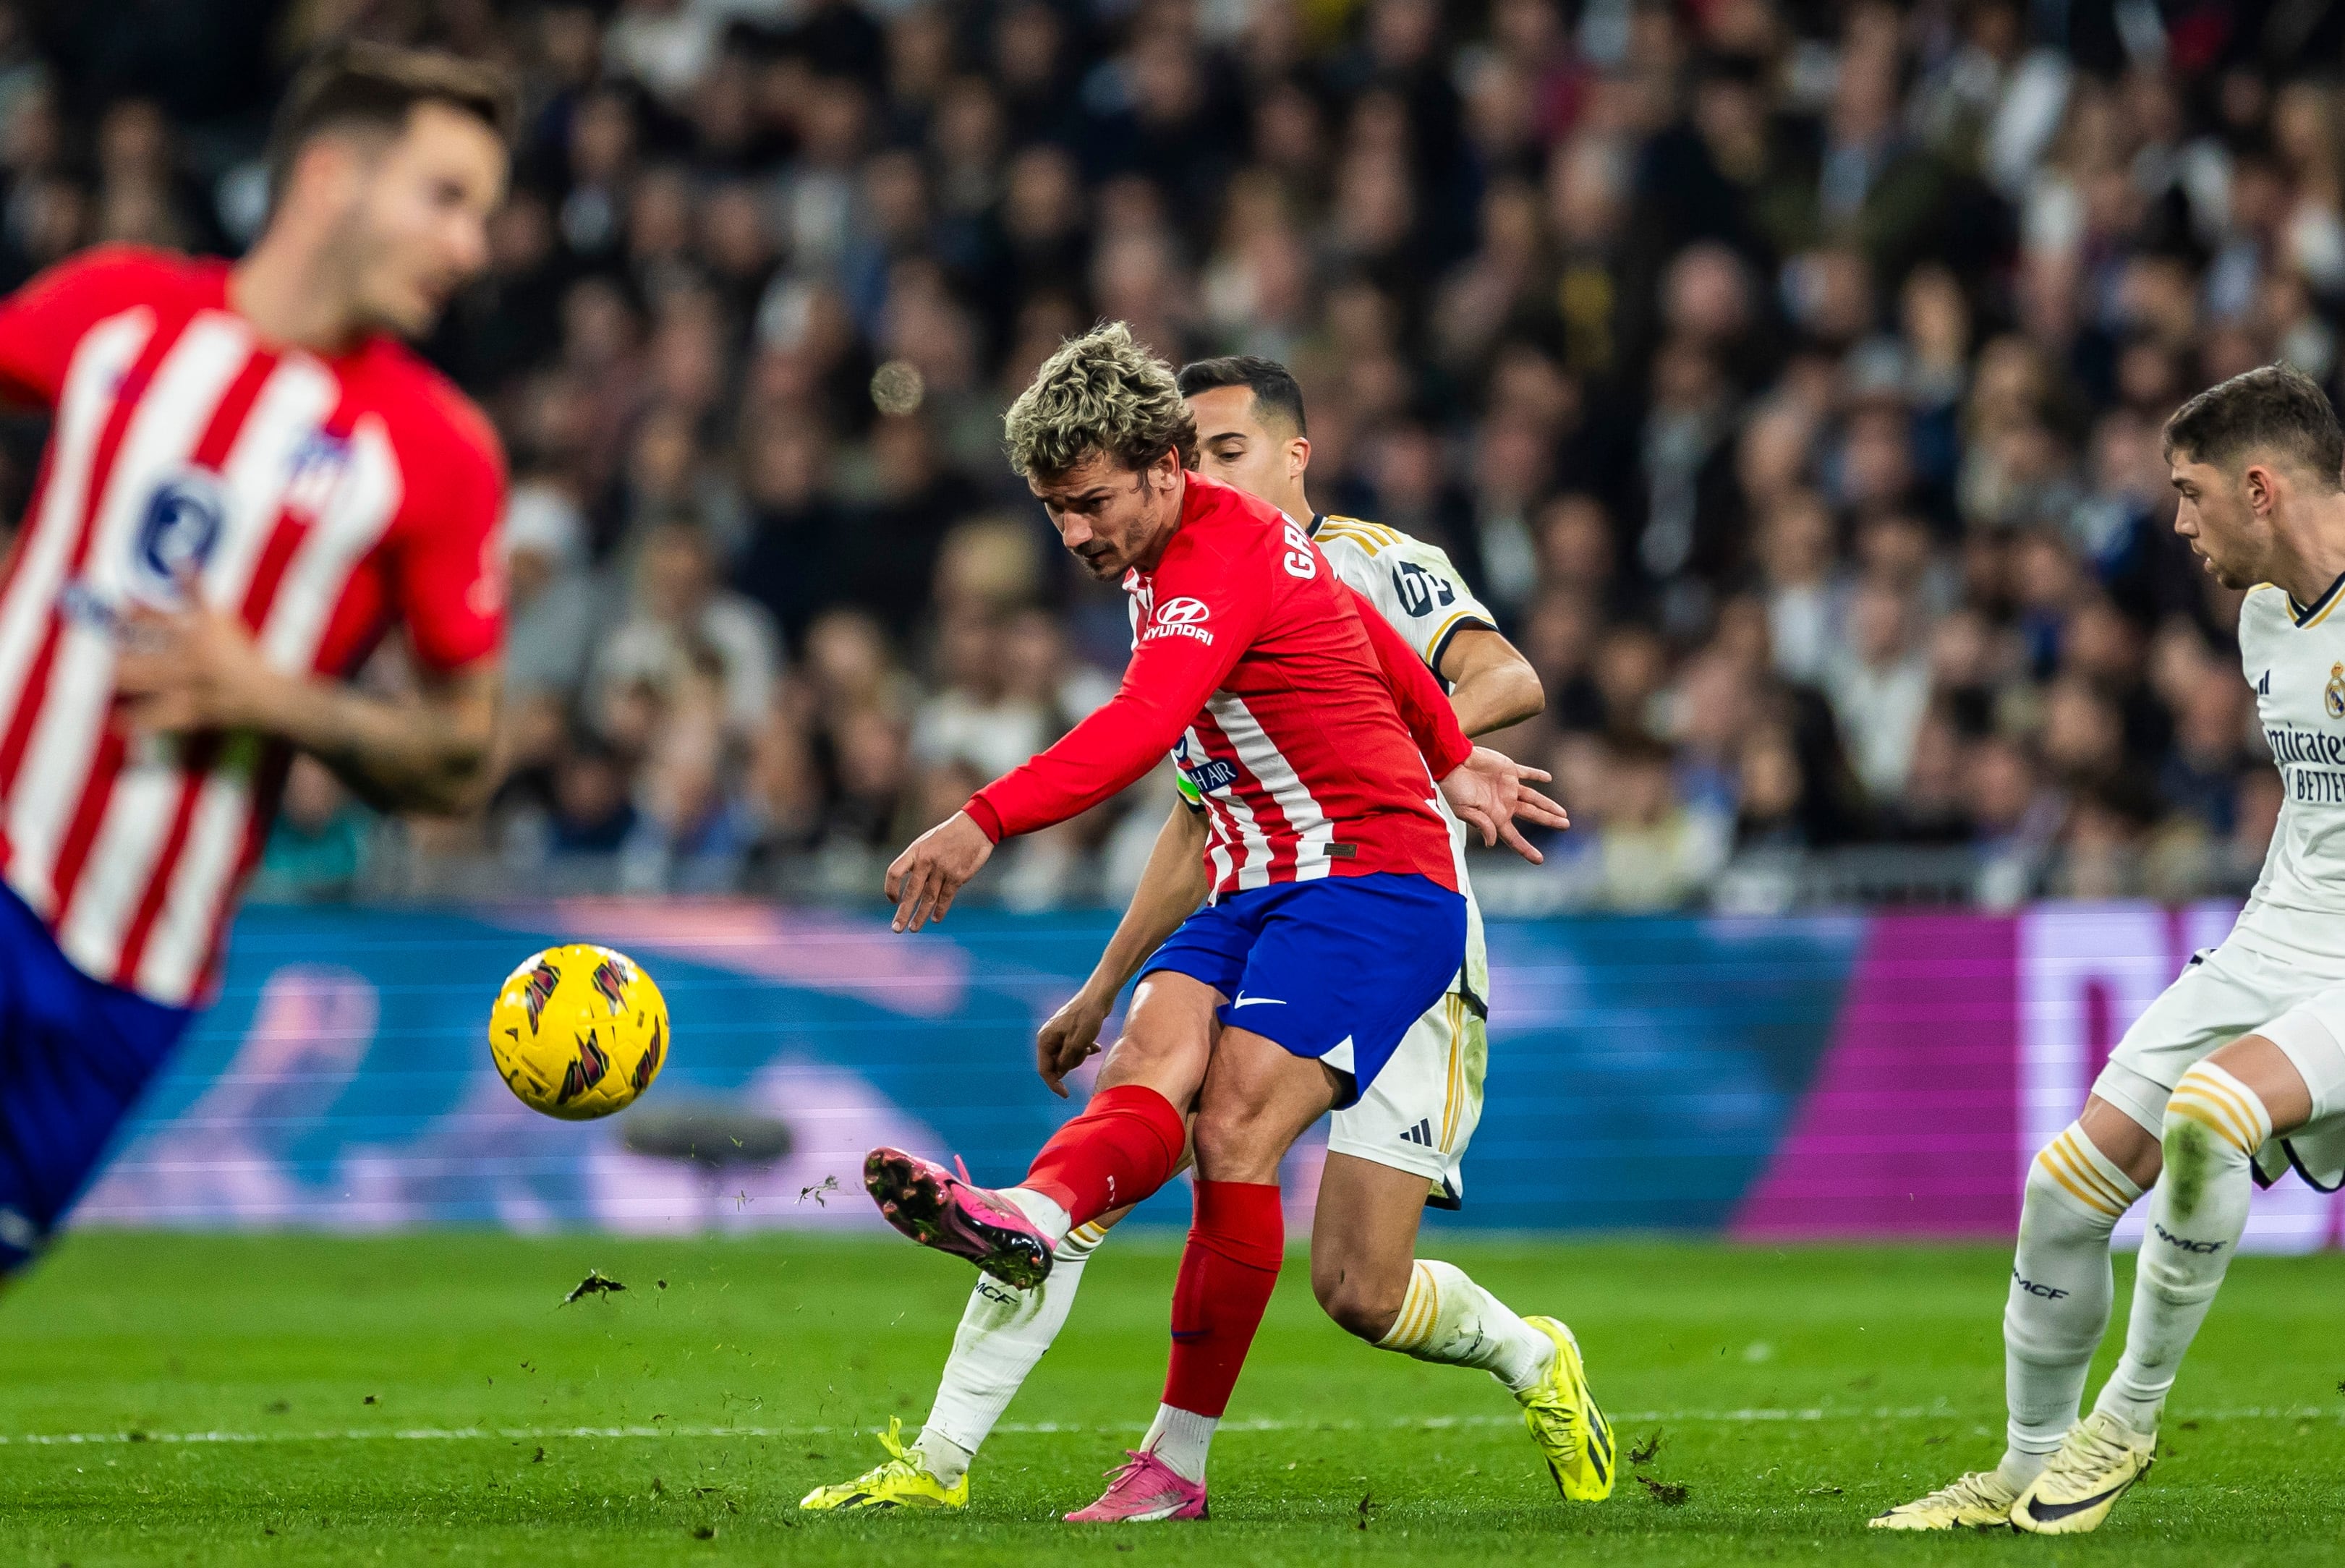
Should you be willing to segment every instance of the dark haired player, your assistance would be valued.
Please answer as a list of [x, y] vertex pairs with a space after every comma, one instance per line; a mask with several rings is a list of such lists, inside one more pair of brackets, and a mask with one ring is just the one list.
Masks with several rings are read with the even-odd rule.
[[[2345, 1183], [2345, 618], [2336, 612], [2345, 591], [2345, 436], [2322, 389], [2298, 370], [2277, 365], [2242, 374], [2191, 399], [2168, 420], [2164, 442], [2179, 502], [2175, 527], [2219, 582], [2247, 592], [2237, 628], [2244, 673], [2284, 785], [2284, 801], [2261, 875], [2230, 936], [2198, 956], [2127, 1031], [2099, 1075], [2080, 1117], [2031, 1164], [2005, 1315], [2007, 1449], [2000, 1463], [1875, 1517], [1875, 1527], [1916, 1530], [2013, 1526], [2035, 1533], [2092, 1531], [2152, 1465], [2164, 1402], [2243, 1235], [2252, 1188], [2294, 1171], [2325, 1191]], [[2078, 1420], [2084, 1383], [2112, 1310], [2111, 1236], [2123, 1214], [2152, 1187], [2123, 1353], [2090, 1411]]]
[[[281, 111], [272, 151], [272, 207], [263, 234], [236, 266], [110, 247], [61, 263], [0, 305], [0, 379], [7, 394], [55, 412], [42, 474], [0, 590], [0, 1274], [25, 1264], [64, 1215], [113, 1131], [212, 987], [236, 895], [261, 849], [293, 752], [308, 751], [368, 802], [387, 809], [459, 810], [486, 784], [493, 740], [502, 609], [492, 538], [504, 493], [501, 453], [481, 412], [395, 339], [422, 334], [487, 258], [485, 224], [505, 188], [509, 107], [502, 82], [487, 69], [440, 56], [355, 46], [318, 60], [299, 77]], [[421, 692], [411, 700], [362, 695], [344, 681], [394, 623], [404, 623]]]

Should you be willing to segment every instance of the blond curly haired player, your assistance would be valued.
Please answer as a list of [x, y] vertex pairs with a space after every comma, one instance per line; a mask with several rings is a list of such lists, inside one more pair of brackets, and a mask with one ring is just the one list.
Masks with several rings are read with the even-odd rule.
[[[1560, 1403], [1586, 1398], [1568, 1330], [1549, 1319], [1521, 1319], [1452, 1265], [1414, 1256], [1424, 1207], [1457, 1208], [1464, 1192], [1459, 1163], [1481, 1112], [1487, 968], [1478, 911], [1470, 905], [1467, 956], [1447, 994], [1416, 1022], [1361, 1102], [1334, 1114], [1312, 1239], [1313, 1291], [1331, 1318], [1369, 1343], [1424, 1360], [1485, 1368], [1517, 1394], [1567, 1496], [1599, 1497], [1610, 1489], [1611, 1442], [1599, 1415], [1583, 1430], [1558, 1412]], [[1198, 471], [1269, 501], [1301, 520], [1328, 561], [1447, 682], [1460, 726], [1471, 735], [1503, 728], [1537, 713], [1544, 703], [1538, 678], [1438, 547], [1375, 524], [1315, 513], [1303, 489], [1310, 453], [1299, 387], [1282, 365], [1235, 356], [1186, 366], [1178, 379], [1197, 425]], [[909, 1446], [894, 1428], [882, 1441], [891, 1457], [862, 1476], [808, 1494], [807, 1508], [962, 1505], [970, 1461], [1069, 1317], [1085, 1261], [1124, 1209], [1069, 1233], [1042, 1284], [1020, 1290], [981, 1277], [966, 1310], [929, 1420]], [[1038, 1039], [1038, 1065], [1053, 1087], [1091, 1053], [1123, 985], [1204, 895], [1203, 815], [1185, 795], [1169, 816], [1132, 905], [1085, 986], [1046, 1024]], [[1141, 1452], [1201, 1490], [1213, 1421], [1168, 1407], [1161, 1410]], [[1121, 1484], [1179, 1489], [1143, 1468]], [[1142, 1496], [1135, 1518], [1155, 1513]]]

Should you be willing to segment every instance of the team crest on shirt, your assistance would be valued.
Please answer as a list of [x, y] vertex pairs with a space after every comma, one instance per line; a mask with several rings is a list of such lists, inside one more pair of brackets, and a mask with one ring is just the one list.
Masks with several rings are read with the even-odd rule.
[[289, 461], [289, 471], [285, 495], [284, 509], [297, 517], [312, 520], [325, 512], [350, 464], [350, 444], [348, 438], [320, 429], [310, 431], [295, 449]]
[[152, 604], [178, 602], [180, 578], [201, 572], [219, 544], [227, 521], [227, 494], [217, 472], [192, 466], [168, 475], [151, 494], [140, 516], [133, 543], [127, 585], [131, 600]]
[[2334, 663], [2323, 693], [2324, 710], [2331, 720], [2345, 720], [2345, 662]]

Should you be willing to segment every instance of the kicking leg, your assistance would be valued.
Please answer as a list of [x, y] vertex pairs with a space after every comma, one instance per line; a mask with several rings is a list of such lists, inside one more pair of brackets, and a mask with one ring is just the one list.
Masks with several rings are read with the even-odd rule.
[[1038, 1284], [1052, 1270], [1055, 1249], [1075, 1227], [1148, 1198], [1178, 1169], [1184, 1141], [1183, 1108], [1194, 1098], [1212, 1050], [1218, 991], [1188, 975], [1164, 969], [1145, 976], [1134, 997], [1123, 1037], [1106, 1062], [1089, 1104], [1049, 1138], [1020, 1184], [995, 1192], [975, 1188], [931, 1162], [893, 1148], [875, 1148], [866, 1159], [866, 1186], [893, 1226], [923, 1244], [968, 1259], [999, 1281], [1023, 1290]]
[[1097, 1503], [1067, 1517], [1075, 1522], [1203, 1518], [1205, 1512], [1204, 1473], [1213, 1436], [1268, 1303], [1283, 1258], [1284, 1234], [1277, 1176], [1280, 1160], [1298, 1135], [1335, 1104], [1342, 1080], [1329, 1069], [1247, 1029], [1225, 1028], [1216, 1043], [1200, 1097], [1193, 1137], [1196, 1162], [1194, 1218], [1176, 1281], [1172, 1320], [1172, 1343], [1164, 1397], [1146, 1439]]

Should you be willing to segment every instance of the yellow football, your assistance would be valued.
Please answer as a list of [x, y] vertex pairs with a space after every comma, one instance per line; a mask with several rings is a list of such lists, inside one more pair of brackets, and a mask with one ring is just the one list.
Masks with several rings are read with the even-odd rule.
[[563, 1119], [591, 1119], [612, 1114], [633, 1103], [656, 1078], [666, 1053], [669, 1027], [665, 1001], [649, 976], [625, 956], [609, 948], [581, 943], [544, 949], [515, 968], [502, 985], [492, 1012], [488, 1039], [498, 1071], [516, 1097], [533, 1109]]

